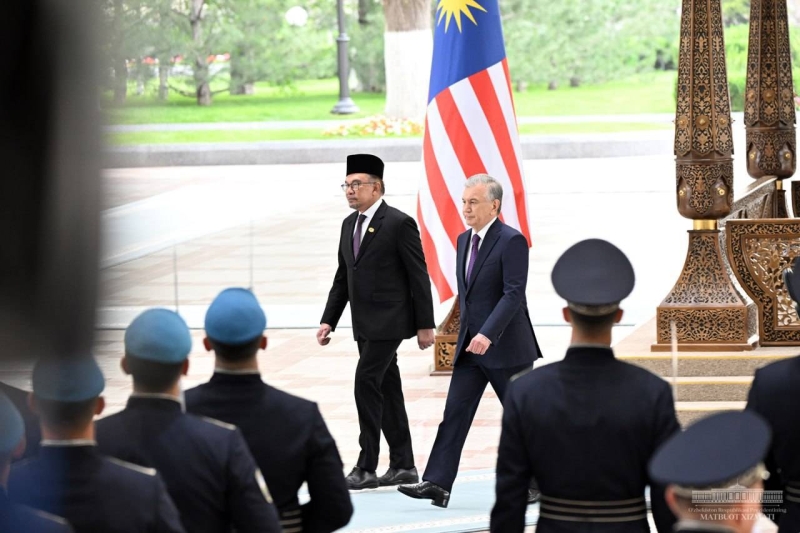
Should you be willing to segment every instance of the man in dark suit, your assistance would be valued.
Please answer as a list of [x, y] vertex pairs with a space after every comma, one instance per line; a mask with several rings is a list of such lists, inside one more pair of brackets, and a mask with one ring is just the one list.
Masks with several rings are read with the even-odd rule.
[[[434, 320], [431, 287], [417, 226], [414, 219], [384, 202], [383, 162], [373, 154], [348, 155], [346, 180], [342, 187], [349, 204], [356, 211], [343, 221], [338, 254], [338, 267], [317, 334], [317, 340], [322, 346], [327, 345], [348, 301], [351, 308], [354, 338], [358, 343], [359, 357], [355, 378], [355, 398], [359, 421], [361, 451], [356, 465], [346, 479], [350, 490], [418, 482], [396, 351], [402, 340], [417, 336], [419, 348], [426, 349], [434, 343]], [[382, 429], [390, 448], [389, 470], [379, 478], [376, 474]]]
[[0, 531], [4, 532], [49, 533], [69, 533], [73, 531], [65, 519], [21, 505], [15, 504], [9, 500], [6, 489], [11, 461], [22, 456], [25, 448], [25, 427], [23, 419], [13, 402], [4, 394], [0, 393]]
[[501, 210], [503, 189], [499, 182], [486, 175], [476, 175], [466, 181], [463, 197], [463, 212], [466, 222], [472, 229], [460, 235], [457, 242], [457, 280], [461, 318], [454, 367], [443, 416], [421, 483], [397, 488], [404, 494], [416, 498], [433, 500], [434, 506], [447, 507], [465, 440], [486, 385], [490, 383], [502, 403], [507, 383], [514, 374], [530, 368], [541, 355], [528, 312], [525, 293], [527, 281], [529, 248], [527, 238], [498, 219]]
[[[765, 484], [765, 489], [783, 491], [783, 505], [778, 509], [771, 507], [765, 508], [764, 514], [778, 524], [780, 533], [800, 531], [800, 423], [800, 408], [800, 355], [770, 364], [756, 371], [748, 397], [747, 408], [763, 416], [771, 426], [773, 438], [765, 463], [770, 475]], [[784, 279], [787, 290], [798, 309], [800, 300], [800, 258], [795, 258], [793, 267], [784, 271]]]
[[178, 513], [160, 477], [155, 470], [100, 455], [95, 447], [93, 418], [106, 407], [101, 393], [104, 387], [104, 377], [93, 358], [85, 356], [80, 358], [39, 360], [33, 370], [32, 408], [40, 417], [43, 438], [38, 456], [13, 465], [9, 480], [8, 492], [12, 501], [64, 517], [78, 533], [184, 533]]
[[[186, 391], [185, 399], [188, 412], [211, 417], [233, 424], [240, 428], [255, 459], [264, 474], [275, 504], [280, 512], [282, 529], [288, 533], [328, 533], [343, 527], [349, 522], [353, 509], [342, 471], [343, 466], [335, 443], [316, 404], [269, 386], [262, 381], [256, 356], [259, 350], [266, 348], [266, 315], [251, 291], [232, 287], [219, 294], [208, 309], [205, 319], [205, 348], [215, 352], [215, 371], [209, 382]], [[297, 493], [305, 481], [311, 500], [300, 506]]]
[[[521, 375], [510, 384], [506, 393], [496, 472], [496, 501], [491, 514], [491, 531], [499, 533], [522, 532], [525, 528], [526, 494], [529, 480], [533, 475], [542, 491], [537, 533], [605, 531], [619, 533], [648, 531], [645, 489], [648, 484], [647, 465], [659, 445], [679, 430], [670, 386], [664, 380], [642, 368], [617, 360], [610, 346], [612, 328], [623, 316], [618, 303], [630, 294], [634, 285], [633, 268], [626, 256], [612, 244], [598, 239], [590, 239], [572, 246], [558, 260], [553, 270], [552, 281], [557, 294], [568, 301], [562, 315], [572, 326], [571, 344], [564, 359]], [[660, 533], [670, 532], [674, 519], [666, 506], [661, 489], [650, 485], [653, 518]]]
[[[769, 495], [763, 492], [763, 481], [768, 474], [762, 462], [769, 448], [771, 433], [769, 425], [762, 417], [752, 411], [733, 411], [713, 414], [695, 423], [682, 432], [677, 432], [662, 445], [649, 463], [648, 470], [651, 478], [665, 487], [664, 499], [678, 518], [674, 528], [675, 533], [754, 533], [762, 505], [762, 500], [768, 500]], [[619, 528], [612, 531], [625, 531]], [[590, 531], [601, 531], [596, 528]]]
[[281, 528], [264, 479], [253, 458], [239, 429], [228, 423], [184, 413], [180, 397], [180, 377], [188, 372], [191, 337], [187, 325], [178, 314], [170, 310], [157, 308], [144, 311], [131, 322], [125, 333], [125, 354], [121, 362], [122, 370], [133, 377], [134, 390], [124, 410], [96, 422], [97, 447], [101, 453], [139, 465], [154, 468], [160, 473], [177, 508], [186, 531], [201, 533], [228, 533], [232, 528], [239, 532], [262, 533], [281, 533]]

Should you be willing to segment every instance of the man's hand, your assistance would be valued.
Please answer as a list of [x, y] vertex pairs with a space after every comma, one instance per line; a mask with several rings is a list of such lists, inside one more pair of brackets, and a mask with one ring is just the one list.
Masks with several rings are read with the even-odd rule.
[[434, 334], [434, 329], [421, 329], [417, 331], [417, 335], [418, 343], [420, 350], [424, 350], [430, 347], [434, 344], [435, 335]]
[[471, 341], [469, 345], [466, 349], [467, 352], [471, 352], [480, 355], [484, 355], [490, 346], [491, 342], [487, 337], [481, 334], [477, 334]]
[[322, 346], [329, 344], [330, 340], [329, 334], [330, 334], [332, 329], [330, 325], [322, 323], [319, 329], [316, 334], [317, 342]]

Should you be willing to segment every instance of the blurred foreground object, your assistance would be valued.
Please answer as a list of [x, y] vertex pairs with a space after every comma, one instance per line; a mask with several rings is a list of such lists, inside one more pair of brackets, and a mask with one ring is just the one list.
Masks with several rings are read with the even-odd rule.
[[91, 348], [97, 287], [99, 176], [98, 86], [94, 74], [93, 22], [95, 15], [85, 0], [64, 3], [53, 0], [13, 0], [4, 4], [4, 15], [0, 20], [0, 49], [4, 51], [5, 67], [0, 73], [0, 158], [5, 170], [0, 189], [3, 206], [0, 210], [0, 341], [4, 347], [1, 365], [12, 359], [37, 357], [43, 354], [88, 354]]

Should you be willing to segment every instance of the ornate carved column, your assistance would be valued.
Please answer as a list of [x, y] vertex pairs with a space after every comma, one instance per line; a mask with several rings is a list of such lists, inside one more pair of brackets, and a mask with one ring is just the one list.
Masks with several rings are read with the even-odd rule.
[[434, 363], [431, 371], [431, 375], [451, 374], [453, 369], [452, 365], [456, 349], [460, 324], [460, 308], [457, 294], [452, 308], [443, 322], [438, 327], [435, 334], [434, 351]]
[[781, 180], [793, 176], [796, 169], [796, 149], [795, 112], [787, 8], [785, 0], [751, 0], [751, 8], [744, 118], [746, 130], [747, 158], [748, 173], [755, 178], [774, 176], [778, 178], [776, 192], [774, 217], [788, 218], [785, 194]]
[[681, 215], [693, 220], [693, 229], [689, 231], [689, 245], [683, 270], [676, 284], [657, 309], [657, 340], [651, 349], [658, 351], [670, 349], [670, 322], [676, 322], [679, 350], [736, 350], [749, 348], [748, 305], [732, 283], [721, 254], [717, 219], [729, 215], [733, 201], [733, 147], [720, 0], [683, 0], [680, 41], [675, 139], [677, 208]]

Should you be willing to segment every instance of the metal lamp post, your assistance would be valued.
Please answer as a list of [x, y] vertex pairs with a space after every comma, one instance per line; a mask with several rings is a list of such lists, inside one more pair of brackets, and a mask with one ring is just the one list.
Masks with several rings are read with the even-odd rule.
[[337, 12], [339, 35], [337, 39], [338, 63], [339, 87], [339, 100], [333, 108], [331, 112], [335, 114], [350, 114], [358, 112], [359, 109], [350, 97], [348, 80], [349, 74], [348, 46], [349, 38], [345, 32], [345, 17], [344, 13], [343, 0], [337, 0]]

